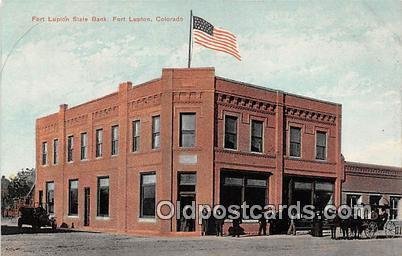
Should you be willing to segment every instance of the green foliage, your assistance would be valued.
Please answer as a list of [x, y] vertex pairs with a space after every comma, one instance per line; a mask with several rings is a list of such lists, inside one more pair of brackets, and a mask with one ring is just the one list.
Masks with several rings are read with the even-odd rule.
[[18, 172], [16, 176], [10, 179], [10, 182], [8, 186], [8, 194], [5, 199], [5, 200], [9, 205], [13, 205], [14, 200], [18, 199], [25, 198], [31, 190], [32, 187], [35, 181], [35, 169], [33, 168], [31, 169], [27, 168], [24, 170], [23, 168], [22, 170]]

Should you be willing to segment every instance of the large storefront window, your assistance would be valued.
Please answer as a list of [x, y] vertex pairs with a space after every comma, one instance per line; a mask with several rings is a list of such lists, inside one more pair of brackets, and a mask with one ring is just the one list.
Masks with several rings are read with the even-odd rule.
[[347, 194], [346, 197], [346, 204], [351, 207], [352, 207], [352, 208], [361, 204], [362, 203], [361, 200], [362, 200], [361, 198], [362, 196], [358, 194]]
[[287, 177], [286, 176], [284, 183], [284, 202], [290, 205], [295, 205], [300, 202], [301, 209], [307, 205], [313, 205], [317, 210], [321, 211], [328, 205], [333, 204], [333, 200], [334, 182], [316, 178]]
[[260, 174], [244, 172], [224, 171], [221, 175], [221, 184], [220, 203], [226, 207], [233, 205], [241, 205], [244, 201], [250, 206], [257, 205], [264, 206], [267, 202], [267, 188], [268, 174]]

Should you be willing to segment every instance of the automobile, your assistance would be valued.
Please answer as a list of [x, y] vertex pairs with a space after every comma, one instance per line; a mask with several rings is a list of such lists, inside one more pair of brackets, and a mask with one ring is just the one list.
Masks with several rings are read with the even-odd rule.
[[53, 231], [55, 231], [57, 227], [56, 221], [54, 217], [50, 217], [46, 210], [42, 207], [41, 206], [37, 207], [28, 207], [24, 206], [19, 209], [20, 215], [18, 219], [18, 227], [21, 232], [22, 228], [22, 224], [31, 225], [34, 232], [38, 230], [42, 227], [50, 226], [51, 227]]

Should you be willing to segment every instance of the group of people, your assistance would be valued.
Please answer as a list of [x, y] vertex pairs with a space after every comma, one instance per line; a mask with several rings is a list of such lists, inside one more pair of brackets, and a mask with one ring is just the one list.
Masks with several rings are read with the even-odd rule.
[[[203, 236], [208, 234], [209, 232], [209, 221], [213, 221], [214, 223], [216, 236], [223, 236], [224, 233], [223, 228], [224, 223], [225, 219], [223, 215], [223, 211], [221, 209], [217, 209], [216, 214], [216, 218], [203, 219], [202, 222], [202, 234]], [[238, 237], [243, 234], [244, 234], [244, 229], [239, 225], [242, 223], [242, 219], [240, 215], [240, 213], [238, 213], [239, 218], [233, 218], [232, 221], [232, 225], [229, 229], [228, 231], [230, 235], [234, 237]], [[261, 211], [261, 215], [259, 219], [258, 218], [259, 228], [258, 235], [267, 235], [267, 220], [262, 212]], [[205, 217], [206, 216], [208, 211], [205, 207], [202, 213]]]

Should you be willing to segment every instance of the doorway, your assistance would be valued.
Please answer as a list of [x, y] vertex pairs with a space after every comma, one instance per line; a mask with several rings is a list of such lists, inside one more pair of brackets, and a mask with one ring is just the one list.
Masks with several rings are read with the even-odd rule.
[[[194, 211], [196, 211], [195, 207], [197, 206], [195, 202], [196, 198], [196, 173], [179, 173], [178, 178], [179, 183], [178, 188], [178, 199], [180, 203], [180, 217], [177, 221], [177, 231], [190, 232], [195, 231], [195, 218], [185, 218], [183, 215], [183, 210], [188, 206], [194, 205]], [[187, 207], [187, 215], [191, 215], [191, 210]]]
[[39, 207], [43, 207], [43, 192], [41, 189], [39, 192], [39, 198], [38, 205]]
[[90, 222], [90, 189], [89, 187], [85, 187], [84, 190], [84, 226], [89, 226]]

